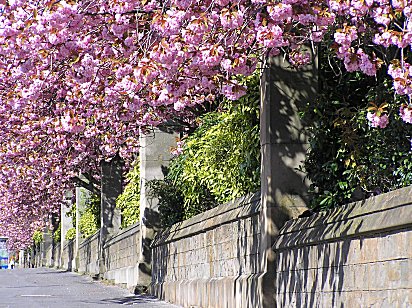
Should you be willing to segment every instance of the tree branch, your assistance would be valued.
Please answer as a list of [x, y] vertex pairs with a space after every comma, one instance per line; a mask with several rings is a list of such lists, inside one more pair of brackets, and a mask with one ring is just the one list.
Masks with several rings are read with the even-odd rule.
[[101, 192], [99, 188], [97, 186], [98, 183], [96, 181], [86, 174], [87, 175], [82, 175], [88, 180], [86, 181], [78, 177], [77, 176], [72, 178], [72, 180], [75, 184], [77, 186], [82, 187], [90, 191], [95, 194], [100, 194]]

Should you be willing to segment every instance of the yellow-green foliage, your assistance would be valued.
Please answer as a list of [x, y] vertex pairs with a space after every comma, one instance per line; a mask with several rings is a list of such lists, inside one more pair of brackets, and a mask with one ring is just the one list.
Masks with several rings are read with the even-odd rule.
[[257, 90], [259, 82], [258, 74], [244, 80], [250, 90], [248, 94], [235, 103], [228, 103], [225, 111], [209, 113], [199, 119], [201, 124], [195, 132], [187, 138], [182, 154], [175, 158], [171, 163], [168, 178], [182, 195], [184, 199], [184, 215], [185, 219], [216, 205], [258, 190], [260, 186], [260, 155], [259, 132], [259, 94]]
[[38, 230], [34, 232], [32, 237], [35, 245], [37, 246], [41, 244], [42, 243], [44, 239], [43, 236], [43, 232], [42, 232]]
[[136, 161], [134, 165], [126, 176], [127, 184], [122, 194], [117, 198], [116, 202], [116, 206], [121, 209], [122, 215], [122, 222], [121, 227], [124, 228], [133, 224], [139, 221], [140, 189], [140, 174], [138, 161]]
[[86, 238], [92, 235], [97, 232], [98, 229], [97, 224], [96, 217], [91, 212], [86, 210], [82, 215], [80, 220], [79, 223], [79, 228], [80, 232], [82, 235], [82, 237]]
[[59, 243], [61, 240], [61, 222], [60, 222], [57, 228], [53, 233], [53, 240], [55, 243]]
[[65, 235], [66, 240], [71, 241], [69, 240], [74, 240], [76, 236], [76, 230], [73, 226], [73, 228], [71, 228], [67, 231], [66, 236]]
[[97, 195], [92, 195], [92, 197], [86, 202], [85, 206], [85, 210], [80, 213], [81, 216], [79, 222], [79, 230], [82, 236], [82, 237], [86, 238], [92, 235], [97, 232], [100, 228], [100, 197]]

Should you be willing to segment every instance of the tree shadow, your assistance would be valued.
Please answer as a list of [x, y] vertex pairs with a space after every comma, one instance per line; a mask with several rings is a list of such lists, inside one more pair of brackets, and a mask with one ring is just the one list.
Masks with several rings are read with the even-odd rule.
[[101, 302], [110, 303], [125, 305], [145, 304], [147, 305], [149, 304], [158, 305], [162, 303], [157, 297], [149, 295], [133, 295], [131, 296], [121, 297], [101, 300], [103, 301]]
[[[345, 290], [344, 285], [349, 280], [354, 278], [350, 276], [351, 272], [347, 269], [348, 265], [348, 256], [354, 253], [352, 241], [361, 240], [357, 235], [363, 227], [363, 221], [357, 221], [351, 220], [353, 204], [348, 207], [338, 208], [316, 214], [310, 217], [298, 219], [289, 222], [280, 233], [279, 239], [274, 246], [277, 257], [276, 263], [277, 271], [276, 285], [277, 301], [280, 307], [290, 305], [294, 305], [298, 307], [318, 307], [326, 302], [332, 307], [340, 307], [344, 305], [340, 298]], [[321, 297], [327, 298], [321, 304]]]
[[93, 235], [92, 235], [83, 241], [79, 246], [79, 271], [89, 274], [93, 278], [97, 278], [98, 274], [97, 267], [98, 258], [99, 254], [98, 250], [99, 248], [99, 236], [100, 232], [98, 231]]

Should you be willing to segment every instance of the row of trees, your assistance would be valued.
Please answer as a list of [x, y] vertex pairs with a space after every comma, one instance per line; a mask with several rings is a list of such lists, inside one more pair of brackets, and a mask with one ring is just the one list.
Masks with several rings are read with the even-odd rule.
[[[0, 0], [0, 233], [9, 235], [16, 246], [29, 244], [33, 231], [43, 226], [49, 214], [59, 210], [64, 191], [73, 187], [73, 178], [80, 174], [87, 175], [90, 181], [99, 183], [99, 162], [119, 154], [129, 165], [139, 148], [138, 135], [148, 127], [168, 122], [187, 127], [194, 125], [194, 117], [224, 97], [235, 101], [248, 91], [238, 76], [253, 74], [259, 61], [272, 56], [284, 56], [296, 67], [310, 62], [308, 48], [322, 41], [326, 33], [331, 33], [333, 40], [331, 58], [342, 60], [347, 71], [359, 70], [367, 75], [375, 75], [378, 70], [387, 70], [404, 121], [411, 122], [412, 68], [407, 57], [412, 43], [411, 0], [368, 0], [364, 1], [308, 0], [125, 0], [80, 0], [52, 1]], [[369, 110], [368, 118], [371, 126], [384, 127], [388, 121], [385, 109], [379, 105]]]

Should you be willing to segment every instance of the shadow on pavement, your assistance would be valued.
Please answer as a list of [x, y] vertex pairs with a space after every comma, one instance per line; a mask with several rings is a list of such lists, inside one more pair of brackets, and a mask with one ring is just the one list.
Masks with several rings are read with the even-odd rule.
[[143, 304], [143, 303], [147, 304], [151, 304], [159, 306], [170, 307], [179, 307], [165, 302], [159, 300], [159, 299], [154, 296], [146, 295], [131, 295], [131, 296], [109, 299], [101, 300], [104, 302], [118, 304], [126, 305]]
[[68, 273], [72, 273], [72, 271], [66, 270], [58, 270], [50, 269], [50, 270], [34, 273], [37, 275], [46, 275], [57, 274]]

